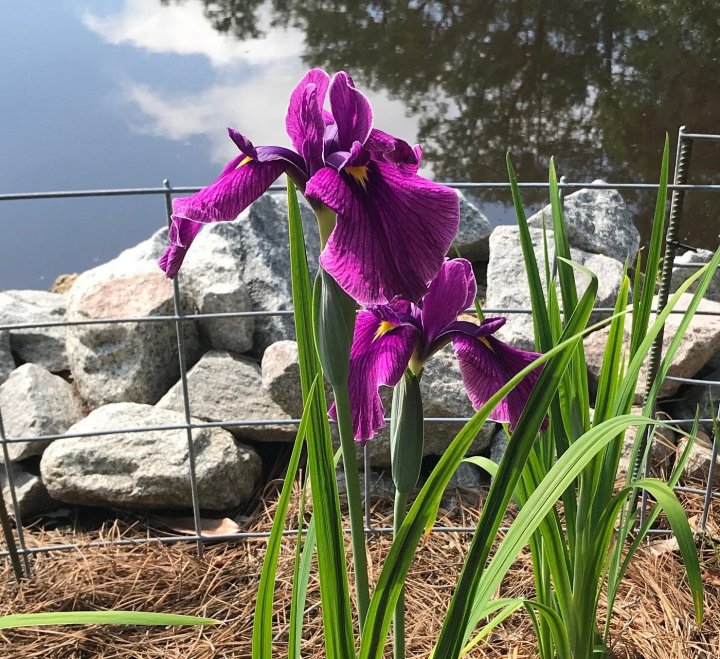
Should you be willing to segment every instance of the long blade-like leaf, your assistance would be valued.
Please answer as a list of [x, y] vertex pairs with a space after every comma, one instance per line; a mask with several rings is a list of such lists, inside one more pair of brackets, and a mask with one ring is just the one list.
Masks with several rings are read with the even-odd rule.
[[[309, 468], [314, 488], [313, 505], [317, 528], [317, 545], [321, 600], [327, 659], [349, 659], [355, 656], [350, 598], [340, 505], [333, 461], [333, 454], [323, 386], [319, 388], [310, 409], [310, 417], [307, 438]], [[287, 177], [291, 268], [294, 314], [303, 397], [306, 401], [314, 379], [321, 370], [313, 336], [312, 294], [301, 219], [296, 190], [292, 180]]]
[[14, 614], [0, 617], [0, 629], [54, 625], [98, 625], [102, 624], [123, 625], [158, 626], [220, 624], [217, 620], [193, 616], [169, 614], [125, 611], [78, 611], [74, 612], [57, 612], [26, 614]]
[[321, 375], [318, 373], [315, 377], [307, 398], [279, 499], [263, 563], [257, 596], [252, 638], [252, 659], [272, 659], [272, 623], [273, 601], [278, 560], [286, 517], [299, 465], [305, 437], [316, 392]]

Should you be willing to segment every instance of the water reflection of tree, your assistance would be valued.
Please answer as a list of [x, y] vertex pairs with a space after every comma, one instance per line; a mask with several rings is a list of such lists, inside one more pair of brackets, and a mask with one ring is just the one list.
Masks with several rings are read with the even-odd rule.
[[[271, 0], [276, 23], [294, 25], [306, 33], [306, 64], [350, 71], [358, 83], [402, 101], [419, 120], [419, 138], [438, 178], [461, 180], [503, 180], [505, 151], [512, 150], [519, 174], [523, 180], [544, 180], [549, 156], [555, 153], [560, 171], [574, 179], [601, 177], [613, 180], [656, 180], [663, 133], [676, 134], [679, 125], [686, 122], [693, 131], [718, 131], [720, 8], [716, 0], [549, 0], [533, 3], [522, 0], [413, 0], [406, 2], [387, 0]], [[253, 14], [263, 1], [205, 0], [206, 12], [219, 28], [246, 39], [258, 28]], [[693, 173], [697, 181], [719, 179], [720, 149], [705, 145], [693, 154]], [[720, 214], [717, 196], [700, 201], [688, 195], [686, 216]], [[649, 215], [652, 202], [647, 195], [637, 198], [642, 213]], [[701, 241], [711, 244], [717, 231], [708, 228]]]
[[[256, 14], [259, 7], [264, 4], [266, 0], [203, 0], [204, 14], [215, 30], [224, 34], [231, 34], [240, 40], [258, 38], [263, 36], [263, 32], [258, 26]], [[185, 4], [186, 0], [160, 0], [161, 5], [180, 4]]]

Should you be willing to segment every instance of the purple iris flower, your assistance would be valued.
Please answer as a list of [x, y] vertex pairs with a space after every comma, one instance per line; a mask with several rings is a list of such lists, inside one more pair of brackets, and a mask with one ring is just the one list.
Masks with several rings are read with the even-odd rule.
[[[372, 110], [367, 98], [356, 89], [348, 73], [338, 72], [332, 79], [321, 69], [310, 70], [292, 93], [286, 118], [286, 129], [295, 150], [274, 146], [256, 146], [232, 128], [228, 132], [241, 153], [227, 165], [215, 182], [190, 197], [174, 199], [169, 246], [159, 263], [169, 277], [175, 277], [190, 245], [204, 223], [232, 220], [263, 193], [284, 171], [293, 178], [317, 212], [327, 206], [338, 216], [321, 255], [320, 264], [350, 296], [362, 304], [387, 304], [396, 297], [419, 302], [440, 267], [459, 226], [459, 201], [454, 191], [417, 175], [422, 150], [374, 128]], [[330, 111], [323, 109], [328, 96]]]
[[[384, 411], [379, 392], [380, 385], [395, 386], [408, 368], [418, 376], [421, 372], [425, 361], [449, 342], [453, 343], [467, 393], [473, 407], [477, 410], [517, 373], [537, 358], [539, 354], [516, 349], [492, 336], [507, 320], [502, 317], [487, 318], [479, 323], [457, 317], [474, 302], [477, 290], [471, 265], [465, 258], [445, 261], [419, 306], [402, 300], [395, 300], [387, 305], [374, 306], [358, 313], [350, 359], [349, 387], [355, 439], [362, 442], [372, 438], [384, 424]], [[515, 426], [540, 372], [539, 367], [520, 382], [495, 408], [488, 418]], [[329, 412], [334, 417], [334, 408]]]

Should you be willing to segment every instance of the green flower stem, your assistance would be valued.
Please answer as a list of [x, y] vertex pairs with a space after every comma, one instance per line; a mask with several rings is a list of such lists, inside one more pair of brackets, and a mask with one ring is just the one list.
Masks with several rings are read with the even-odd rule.
[[356, 444], [353, 433], [349, 393], [347, 385], [334, 385], [333, 389], [336, 406], [337, 421], [340, 439], [349, 512], [355, 579], [359, 625], [361, 633], [363, 629], [370, 599], [369, 592], [365, 533], [356, 449]]
[[[393, 628], [393, 655], [394, 659], [405, 659], [405, 627], [404, 623], [405, 611], [405, 589], [404, 585], [394, 609]], [[403, 493], [396, 489], [394, 504], [394, 515], [393, 524], [394, 536], [397, 534], [406, 516], [408, 497], [408, 493]]]

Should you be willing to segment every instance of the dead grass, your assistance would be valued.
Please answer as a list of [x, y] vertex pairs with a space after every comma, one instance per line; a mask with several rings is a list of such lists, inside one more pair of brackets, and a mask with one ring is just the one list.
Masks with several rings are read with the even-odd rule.
[[[197, 558], [193, 543], [172, 545], [108, 546], [38, 555], [34, 561], [35, 578], [16, 586], [7, 560], [2, 566], [0, 585], [0, 614], [87, 609], [126, 609], [202, 615], [223, 621], [214, 627], [149, 628], [102, 626], [7, 630], [0, 633], [0, 656], [7, 659], [213, 659], [249, 657], [255, 595], [265, 546], [264, 539], [208, 546], [203, 560]], [[677, 552], [642, 550], [623, 585], [613, 616], [612, 650], [614, 659], [708, 659], [720, 657], [720, 549], [707, 540], [701, 547], [707, 616], [702, 631], [694, 627], [692, 604]], [[464, 557], [468, 537], [457, 533], [436, 533], [422, 543], [408, 577], [408, 658], [428, 657]], [[518, 613], [497, 629], [486, 643], [468, 655], [469, 659], [534, 656], [533, 633], [526, 614]], [[277, 580], [275, 640], [277, 657], [285, 657], [294, 545], [290, 538], [283, 547]], [[28, 541], [33, 546], [72, 541], [80, 543], [99, 538], [134, 537], [148, 533], [141, 524], [116, 523], [104, 526], [98, 533], [71, 536], [55, 531], [36, 531]], [[303, 656], [308, 659], [324, 659], [317, 580], [310, 584]], [[530, 556], [524, 552], [503, 584], [503, 595], [534, 595]], [[390, 544], [388, 536], [373, 535], [368, 543], [371, 573], [376, 578]], [[464, 501], [455, 514], [438, 520], [448, 525], [473, 523], [476, 506]], [[244, 530], [268, 529], [274, 512], [273, 495]], [[376, 525], [389, 525], [389, 507], [380, 501], [373, 510]], [[691, 515], [698, 513], [701, 500], [687, 496], [684, 501]], [[718, 537], [716, 525], [710, 535]]]

